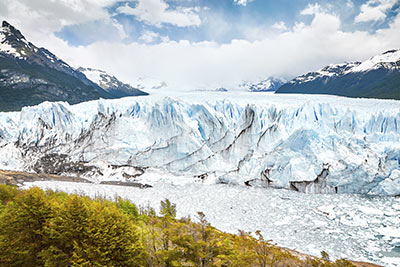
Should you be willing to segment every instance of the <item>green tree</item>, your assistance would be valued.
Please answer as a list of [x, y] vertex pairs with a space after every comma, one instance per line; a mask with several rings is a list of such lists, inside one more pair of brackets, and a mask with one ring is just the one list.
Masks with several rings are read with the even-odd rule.
[[123, 199], [119, 197], [117, 201], [117, 205], [122, 212], [135, 218], [136, 219], [140, 218], [139, 217], [139, 212], [135, 204], [132, 203], [128, 200], [123, 200]]
[[46, 246], [45, 241], [45, 234], [43, 230], [46, 221], [53, 216], [53, 212], [48, 202], [47, 204], [45, 193], [41, 190], [37, 188], [33, 188], [22, 192], [15, 197], [14, 201], [8, 203], [0, 218], [0, 265], [5, 266], [39, 266], [44, 264], [37, 256]]
[[49, 234], [49, 248], [41, 253], [45, 263], [49, 266], [89, 265], [96, 266], [141, 266], [145, 259], [145, 253], [138, 229], [134, 223], [114, 205], [110, 205], [105, 202], [93, 201], [84, 197], [72, 196], [61, 206], [56, 217], [52, 218], [47, 225], [46, 229]]
[[165, 218], [175, 218], [176, 216], [176, 204], [172, 204], [168, 199], [164, 199], [166, 200], [160, 202], [160, 211], [161, 215]]
[[18, 192], [18, 189], [14, 186], [10, 185], [6, 185], [0, 184], [0, 203], [4, 205], [8, 204], [6, 203], [14, 199]]

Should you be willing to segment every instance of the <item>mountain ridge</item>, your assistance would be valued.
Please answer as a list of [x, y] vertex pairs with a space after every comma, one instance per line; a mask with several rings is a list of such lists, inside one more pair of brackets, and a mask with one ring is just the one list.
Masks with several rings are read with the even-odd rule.
[[400, 50], [389, 50], [382, 54], [374, 56], [363, 62], [353, 62], [341, 64], [331, 64], [317, 71], [308, 73], [297, 77], [285, 84], [276, 91], [276, 93], [320, 94], [324, 94], [351, 97], [358, 97], [400, 100]]
[[239, 85], [239, 87], [251, 92], [274, 92], [280, 88], [280, 87], [286, 83], [286, 81], [280, 78], [273, 77], [269, 77], [269, 78], [255, 82], [244, 82], [243, 84]]
[[[0, 111], [16, 111], [20, 110], [25, 106], [30, 106], [39, 104], [45, 101], [65, 101], [71, 104], [102, 98], [108, 99], [117, 98], [128, 95], [121, 95], [116, 96], [102, 88], [90, 80], [82, 73], [76, 70], [46, 49], [37, 47], [33, 44], [25, 39], [22, 33], [8, 22], [3, 21], [0, 28]], [[140, 92], [130, 95], [142, 95], [146, 93]]]
[[122, 82], [118, 80], [115, 76], [104, 71], [92, 68], [86, 68], [80, 67], [76, 70], [82, 73], [90, 80], [107, 92], [116, 97], [148, 95], [148, 94], [128, 84]]

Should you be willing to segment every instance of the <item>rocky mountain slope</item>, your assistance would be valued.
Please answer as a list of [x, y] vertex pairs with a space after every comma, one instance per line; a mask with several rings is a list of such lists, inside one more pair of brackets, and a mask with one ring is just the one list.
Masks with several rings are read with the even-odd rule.
[[90, 80], [95, 83], [104, 90], [115, 97], [135, 96], [142, 95], [146, 95], [148, 94], [135, 88], [128, 84], [126, 84], [120, 81], [113, 75], [109, 74], [104, 71], [91, 68], [83, 68], [81, 67], [76, 70], [82, 73]]
[[5, 21], [3, 21], [0, 31], [0, 111], [9, 111], [20, 110], [23, 106], [39, 104], [44, 101], [66, 101], [72, 104], [102, 98], [115, 98], [116, 96], [103, 89], [91, 81], [82, 73], [76, 70], [44, 48], [39, 48], [27, 41], [20, 31]]
[[392, 50], [373, 57], [363, 62], [356, 62], [332, 65], [327, 66], [318, 71], [305, 74], [290, 81], [278, 89], [276, 93], [322, 94], [338, 95], [342, 96], [389, 99], [400, 99], [400, 50]]

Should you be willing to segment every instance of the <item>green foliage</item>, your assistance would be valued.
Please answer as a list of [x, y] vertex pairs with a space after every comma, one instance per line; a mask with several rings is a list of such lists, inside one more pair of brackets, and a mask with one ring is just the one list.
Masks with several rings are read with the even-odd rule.
[[18, 193], [18, 189], [15, 186], [7, 185], [0, 184], [0, 203], [4, 205], [9, 201], [13, 200], [17, 194]]
[[17, 195], [13, 201], [7, 204], [0, 218], [0, 265], [15, 266], [36, 266], [41, 265], [41, 261], [37, 256], [45, 246], [44, 240], [45, 234], [43, 231], [43, 227], [47, 220], [54, 216], [50, 205], [46, 201], [46, 197], [44, 192], [37, 188], [32, 188]]
[[124, 213], [128, 215], [133, 216], [136, 220], [139, 216], [139, 212], [135, 204], [132, 203], [127, 200], [123, 200], [122, 198], [118, 198], [117, 204], [120, 210]]
[[160, 206], [160, 212], [163, 217], [175, 218], [176, 216], [176, 205], [171, 203], [168, 199], [163, 200], [165, 201], [161, 201]]
[[36, 187], [18, 194], [15, 199], [7, 204], [0, 218], [0, 266], [75, 266], [79, 265], [96, 266], [142, 266], [146, 257], [139, 230], [129, 216], [123, 213], [114, 204], [103, 201], [94, 201], [88, 198], [74, 195], [65, 198], [65, 194], [57, 194], [53, 192], [45, 193]]
[[21, 191], [11, 187], [0, 187], [0, 254], [0, 266], [204, 266], [315, 266], [348, 267], [353, 265], [345, 260], [330, 262], [324, 253], [322, 259], [306, 256], [301, 260], [290, 251], [275, 246], [266, 241], [258, 230], [255, 234], [257, 238], [252, 237], [250, 233], [240, 232], [239, 235], [227, 234], [216, 229], [209, 224], [204, 213], [197, 213], [197, 223], [187, 219], [176, 220], [176, 206], [166, 199], [160, 203], [162, 217], [158, 217], [150, 207], [139, 212], [136, 206], [128, 201], [119, 198], [112, 202], [102, 198], [91, 199], [82, 196], [50, 191], [45, 192], [37, 188]]

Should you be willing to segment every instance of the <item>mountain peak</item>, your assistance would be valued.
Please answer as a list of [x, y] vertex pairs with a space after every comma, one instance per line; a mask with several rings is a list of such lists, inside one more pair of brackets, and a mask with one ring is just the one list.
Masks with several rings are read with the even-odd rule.
[[273, 77], [269, 77], [269, 78], [257, 81], [258, 82], [246, 82], [238, 86], [245, 89], [248, 91], [253, 92], [273, 92], [275, 91], [284, 84], [286, 83], [286, 81], [280, 78]]
[[8, 27], [12, 25], [10, 24], [6, 21], [4, 20], [2, 23], [2, 27]]
[[2, 24], [3, 32], [7, 33], [6, 34], [6, 37], [7, 39], [13, 36], [17, 39], [25, 39], [25, 38], [20, 31], [13, 26], [9, 23], [7, 21], [3, 21]]
[[383, 53], [382, 55], [390, 54], [395, 53], [399, 51], [398, 49], [391, 49], [393, 50], [389, 50]]
[[147, 93], [141, 91], [135, 88], [128, 84], [126, 84], [120, 81], [114, 76], [104, 71], [96, 69], [80, 67], [76, 70], [82, 73], [90, 80], [96, 84], [101, 88], [107, 92], [115, 97], [133, 96], [142, 95], [147, 95]]

